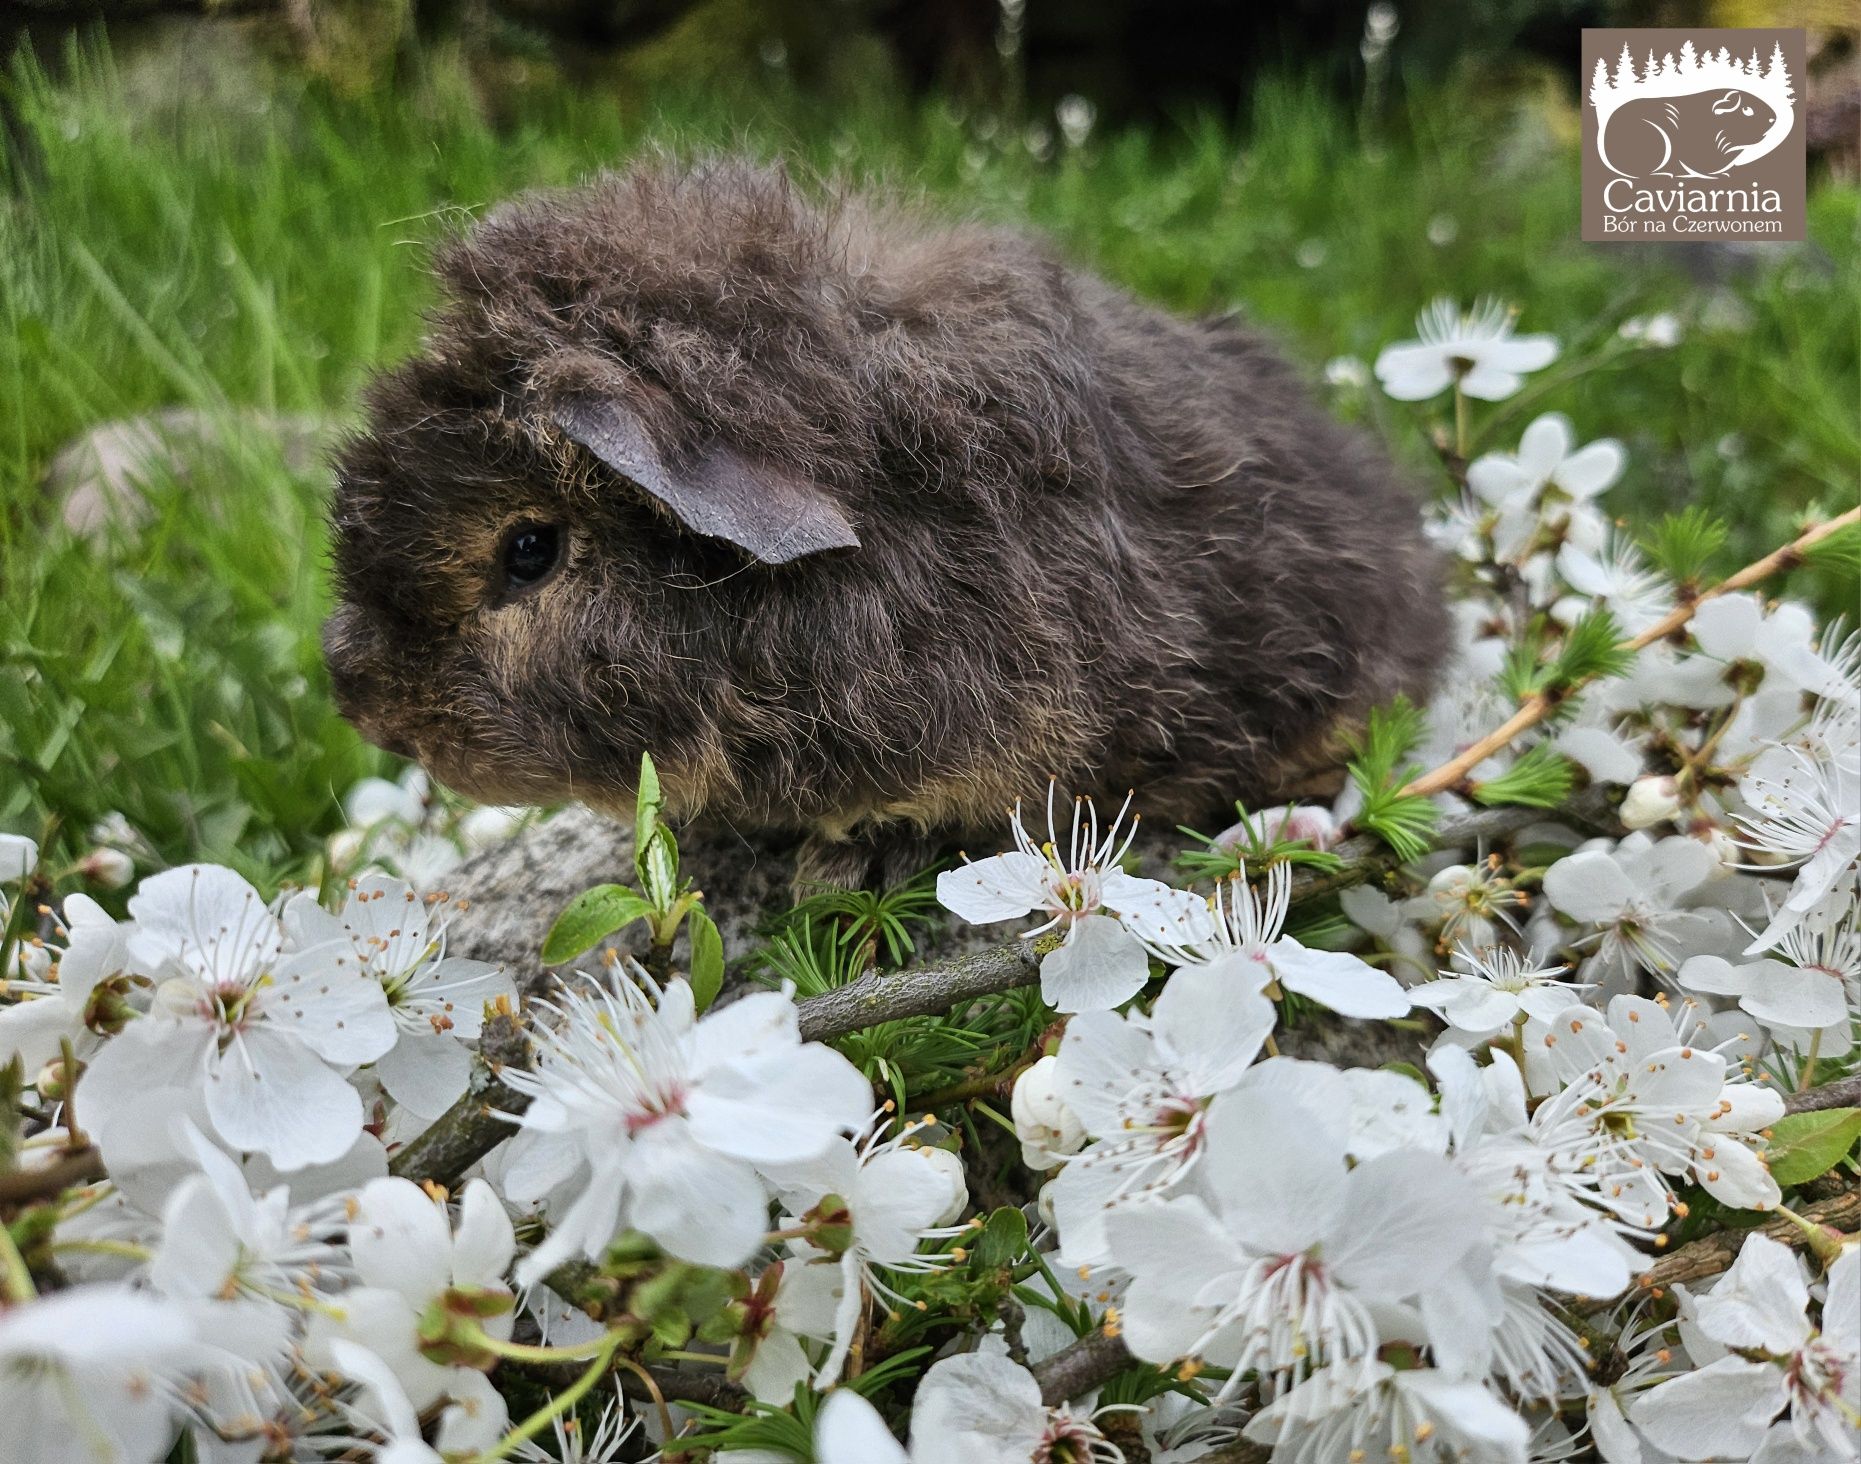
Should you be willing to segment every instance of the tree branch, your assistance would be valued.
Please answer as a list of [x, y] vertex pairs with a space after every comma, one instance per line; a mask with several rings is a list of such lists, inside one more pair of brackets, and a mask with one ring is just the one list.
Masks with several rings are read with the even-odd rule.
[[[1648, 1293], [1678, 1283], [1698, 1281], [1722, 1274], [1732, 1266], [1752, 1229], [1719, 1231], [1691, 1242], [1662, 1257], [1622, 1295]], [[1803, 1207], [1799, 1212], [1805, 1220], [1846, 1232], [1861, 1227], [1861, 1187], [1851, 1186], [1839, 1195]], [[1792, 1220], [1780, 1216], [1754, 1228], [1791, 1248], [1802, 1249], [1809, 1240]]]
[[[1861, 507], [1811, 527], [1791, 543], [1774, 551], [1680, 605], [1633, 638], [1622, 643], [1624, 648], [1636, 652], [1682, 629], [1703, 603], [1722, 594], [1737, 591], [1799, 565], [1810, 547], [1847, 527], [1861, 523]], [[1516, 737], [1538, 723], [1568, 694], [1558, 699], [1534, 692], [1505, 723], [1448, 761], [1401, 788], [1401, 795], [1426, 796], [1454, 787], [1484, 760], [1504, 750]]]
[[451, 1189], [472, 1165], [515, 1130], [498, 1112], [520, 1113], [529, 1105], [529, 1097], [507, 1086], [499, 1076], [507, 1066], [523, 1070], [530, 1066], [529, 1040], [520, 1016], [501, 1012], [485, 1021], [470, 1083], [465, 1094], [423, 1133], [403, 1147], [389, 1164], [390, 1174], [417, 1180], [431, 1180]]
[[[800, 1003], [801, 1033], [809, 1040], [827, 1040], [888, 1021], [948, 1011], [966, 1001], [1035, 983], [1039, 977], [1039, 957], [1030, 943], [1019, 941], [978, 953], [889, 974], [870, 971], [848, 985]], [[1568, 809], [1554, 810], [1509, 806], [1484, 809], [1442, 821], [1432, 838], [1435, 848], [1469, 847], [1508, 836], [1538, 823], [1568, 821], [1590, 829], [1610, 826], [1609, 800], [1595, 790], [1574, 800]], [[1400, 858], [1375, 836], [1363, 835], [1341, 842], [1333, 851], [1344, 863], [1336, 870], [1298, 869], [1293, 876], [1291, 897], [1294, 904], [1365, 881], [1402, 863]]]
[[1043, 1402], [1052, 1408], [1101, 1386], [1126, 1368], [1137, 1364], [1138, 1360], [1131, 1354], [1121, 1338], [1099, 1330], [1079, 1339], [1035, 1367], [1033, 1373], [1040, 1386]]
[[99, 1151], [93, 1145], [85, 1144], [79, 1149], [65, 1152], [49, 1164], [0, 1173], [0, 1209], [9, 1209], [55, 1198], [66, 1190], [107, 1177]]
[[800, 1028], [803, 1039], [823, 1041], [898, 1019], [947, 1011], [969, 1000], [1032, 984], [1038, 980], [1040, 959], [1030, 942], [1016, 942], [938, 963], [893, 973], [871, 971], [846, 985], [800, 1003]]
[[1861, 1106], [1861, 1074], [1854, 1074], [1823, 1085], [1785, 1095], [1786, 1113], [1810, 1112], [1842, 1107]]

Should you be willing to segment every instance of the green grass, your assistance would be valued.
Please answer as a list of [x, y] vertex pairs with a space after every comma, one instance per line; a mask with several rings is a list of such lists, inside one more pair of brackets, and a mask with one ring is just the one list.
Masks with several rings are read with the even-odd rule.
[[[1401, 337], [1432, 294], [1499, 294], [1524, 306], [1523, 328], [1558, 332], [1573, 355], [1611, 341], [1622, 318], [1667, 308], [1692, 322], [1678, 350], [1605, 353], [1601, 367], [1553, 374], [1525, 408], [1496, 414], [1485, 445], [1509, 445], [1533, 407], [1567, 409], [1583, 434], [1624, 437], [1633, 466], [1611, 503], [1637, 519], [1691, 501], [1719, 510], [1735, 526], [1719, 570], [1770, 547], [1804, 505], [1852, 503], [1857, 446], [1858, 198], [1853, 187], [1822, 187], [1811, 202], [1813, 250], [1780, 257], [1714, 293], [1637, 250], [1577, 243], [1575, 157], [1538, 118], [1458, 94], [1417, 104], [1368, 147], [1353, 116], [1291, 83], [1264, 87], [1238, 128], [1200, 119], [1153, 131], [1105, 134], [1041, 160], [1014, 127], [985, 132], [938, 107], [867, 106], [848, 116], [791, 98], [645, 105], [563, 86], [531, 93], [494, 127], [479, 114], [458, 71], [436, 61], [398, 98], [341, 99], [291, 76], [260, 79], [245, 105], [162, 113], [131, 97], [106, 57], [83, 52], [56, 85], [22, 63], [7, 84], [29, 147], [0, 174], [0, 826], [45, 835], [58, 858], [82, 852], [91, 821], [120, 810], [166, 859], [227, 858], [266, 882], [307, 872], [352, 780], [388, 766], [331, 712], [315, 643], [326, 600], [319, 472], [294, 472], [263, 444], [208, 456], [177, 482], [151, 484], [151, 526], [98, 547], [60, 532], [40, 484], [53, 453], [89, 426], [167, 405], [343, 415], [370, 368], [410, 348], [427, 298], [422, 247], [464, 217], [526, 185], [569, 182], [655, 139], [690, 147], [738, 144], [920, 188], [948, 206], [1049, 229], [1077, 259], [1182, 310], [1247, 309], [1311, 366]], [[1407, 411], [1345, 393], [1338, 410], [1368, 418], [1419, 465], [1426, 455]], [[1799, 583], [1830, 607], [1853, 601], [1853, 582]]]

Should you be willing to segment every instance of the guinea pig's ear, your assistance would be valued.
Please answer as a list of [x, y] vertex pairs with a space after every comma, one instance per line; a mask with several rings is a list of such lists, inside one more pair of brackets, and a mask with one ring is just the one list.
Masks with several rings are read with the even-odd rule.
[[553, 421], [573, 440], [652, 495], [693, 532], [733, 543], [767, 564], [781, 564], [828, 549], [860, 547], [860, 541], [840, 507], [820, 487], [774, 467], [749, 460], [721, 443], [712, 442], [681, 468], [668, 465], [633, 412], [610, 400], [585, 395], [561, 401], [552, 410]]

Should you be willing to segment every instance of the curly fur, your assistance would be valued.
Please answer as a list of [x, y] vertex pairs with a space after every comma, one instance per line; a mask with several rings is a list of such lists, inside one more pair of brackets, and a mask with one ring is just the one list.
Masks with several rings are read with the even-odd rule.
[[[1236, 797], [1260, 801], [1337, 758], [1336, 735], [1381, 699], [1424, 691], [1446, 645], [1437, 565], [1420, 539], [1415, 505], [1387, 461], [1320, 411], [1270, 346], [1233, 322], [1177, 320], [1060, 261], [1044, 243], [980, 224], [940, 225], [844, 190], [813, 197], [776, 168], [717, 160], [643, 164], [577, 190], [517, 199], [438, 255], [446, 299], [420, 352], [373, 383], [368, 428], [342, 451], [332, 515], [342, 602], [325, 632], [328, 660], [342, 707], [372, 738], [419, 756], [446, 781], [490, 799], [626, 805], [642, 749], [654, 753], [678, 812], [841, 840], [900, 826], [949, 834], [998, 826], [1004, 807], [1058, 779], [1079, 790], [1138, 790], [1140, 808], [1168, 818], [1204, 818]], [[819, 484], [857, 528], [862, 546], [772, 566], [686, 530], [551, 424], [551, 403], [589, 395], [625, 402], [671, 456], [717, 435], [738, 451]], [[499, 590], [497, 547], [512, 522], [540, 519], [565, 525], [571, 546], [561, 571], [522, 597]]]

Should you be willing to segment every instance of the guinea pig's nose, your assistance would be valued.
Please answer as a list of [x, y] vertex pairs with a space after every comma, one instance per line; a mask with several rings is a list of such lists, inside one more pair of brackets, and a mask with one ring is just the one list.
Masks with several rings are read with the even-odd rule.
[[322, 648], [337, 708], [370, 740], [397, 756], [414, 758], [416, 751], [406, 738], [384, 725], [377, 715], [382, 709], [376, 691], [380, 683], [376, 633], [356, 606], [340, 605], [325, 622], [322, 631]]

